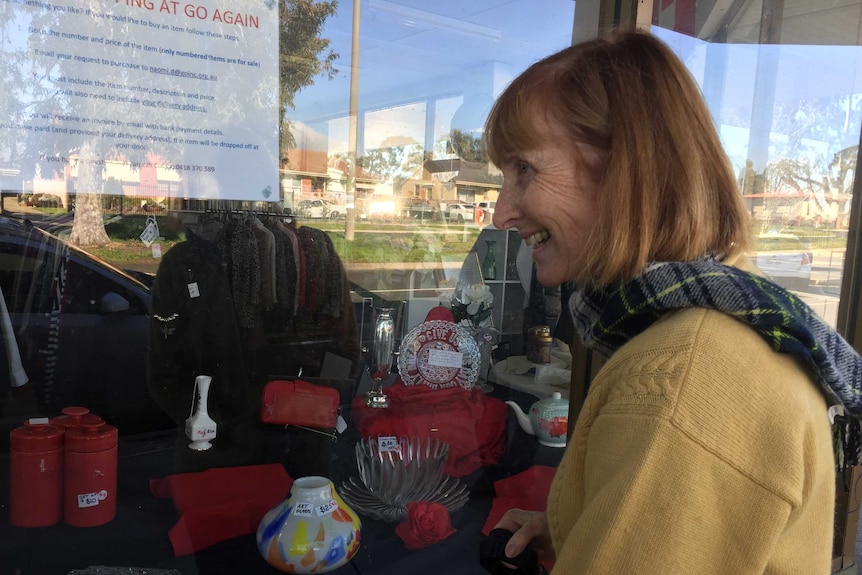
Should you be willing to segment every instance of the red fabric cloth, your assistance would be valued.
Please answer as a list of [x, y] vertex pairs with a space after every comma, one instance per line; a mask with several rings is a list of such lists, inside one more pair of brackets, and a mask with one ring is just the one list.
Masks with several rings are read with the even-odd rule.
[[484, 466], [495, 464], [503, 452], [506, 406], [502, 400], [489, 397], [477, 390], [467, 390], [461, 387], [433, 390], [425, 386], [404, 386], [399, 377], [393, 385], [385, 389], [390, 405], [387, 409], [365, 407], [364, 397], [355, 397], [352, 411], [355, 424], [363, 438], [382, 436], [435, 437], [449, 445], [449, 457], [444, 471], [455, 478], [465, 476]]
[[[487, 536], [500, 520], [505, 512], [512, 508], [518, 508], [530, 511], [546, 511], [547, 499], [556, 468], [547, 466], [533, 466], [518, 474], [494, 482], [495, 496], [491, 509], [482, 530], [483, 534]], [[549, 572], [553, 569], [554, 561], [550, 560], [542, 562], [543, 567]]]
[[293, 480], [279, 463], [252, 466], [216, 468], [201, 472], [171, 475], [161, 479], [150, 480], [150, 491], [157, 497], [170, 497], [181, 518], [168, 532], [176, 557], [189, 554], [225, 540], [255, 532], [263, 515], [288, 495]]
[[495, 498], [492, 503], [492, 507], [482, 531], [487, 536], [509, 508], [518, 508], [533, 511], [545, 511], [551, 482], [557, 469], [553, 467], [537, 465], [515, 475], [494, 482]]

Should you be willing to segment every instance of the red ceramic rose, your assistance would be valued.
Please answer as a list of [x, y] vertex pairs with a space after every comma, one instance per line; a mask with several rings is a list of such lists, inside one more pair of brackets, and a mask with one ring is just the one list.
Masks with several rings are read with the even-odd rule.
[[441, 503], [421, 501], [407, 503], [407, 519], [396, 527], [396, 533], [402, 540], [407, 550], [415, 550], [427, 547], [445, 539], [456, 531], [451, 525], [448, 510]]

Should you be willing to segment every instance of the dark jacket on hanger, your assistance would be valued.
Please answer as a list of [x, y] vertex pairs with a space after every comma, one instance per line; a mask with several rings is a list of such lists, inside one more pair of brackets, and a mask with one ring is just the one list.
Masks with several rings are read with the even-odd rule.
[[[258, 420], [259, 393], [248, 376], [243, 359], [247, 353], [240, 338], [225, 265], [222, 256], [212, 243], [188, 231], [186, 241], [176, 245], [164, 254], [152, 288], [152, 307], [148, 352], [148, 384], [150, 392], [157, 403], [179, 426], [175, 460], [175, 472], [197, 471], [213, 467], [253, 464], [262, 461], [261, 427]], [[208, 404], [209, 415], [218, 423], [217, 437], [212, 441], [213, 447], [206, 451], [198, 452], [189, 449], [184, 430], [185, 421], [191, 414], [194, 384], [196, 375], [212, 376]]]

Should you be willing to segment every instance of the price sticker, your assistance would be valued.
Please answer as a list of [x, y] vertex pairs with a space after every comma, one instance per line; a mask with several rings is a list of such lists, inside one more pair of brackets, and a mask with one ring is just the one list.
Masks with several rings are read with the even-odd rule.
[[378, 446], [380, 452], [400, 452], [400, 447], [397, 438], [394, 436], [383, 436], [378, 438]]
[[321, 504], [316, 507], [316, 514], [319, 516], [323, 516], [328, 515], [334, 512], [338, 508], [338, 504], [334, 499], [324, 504]]
[[78, 508], [85, 508], [94, 507], [99, 504], [99, 492], [92, 492], [94, 493], [80, 494], [77, 495]]
[[314, 517], [314, 505], [310, 503], [297, 503], [293, 511], [293, 515], [301, 517]]
[[428, 364], [435, 366], [461, 369], [463, 360], [463, 354], [460, 352], [444, 350], [430, 349], [428, 356]]

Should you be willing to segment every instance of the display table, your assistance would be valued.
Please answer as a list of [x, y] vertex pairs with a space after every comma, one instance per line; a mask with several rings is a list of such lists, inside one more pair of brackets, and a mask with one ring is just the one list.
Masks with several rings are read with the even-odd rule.
[[[62, 522], [46, 528], [15, 528], [9, 524], [9, 455], [0, 460], [0, 506], [5, 513], [0, 540], [0, 564], [3, 572], [25, 575], [63, 575], [73, 570], [97, 565], [177, 570], [181, 575], [260, 574], [274, 575], [280, 572], [265, 562], [258, 552], [254, 532], [228, 539], [188, 555], [176, 557], [168, 533], [177, 524], [179, 517], [170, 498], [155, 497], [150, 490], [150, 480], [171, 476], [175, 432], [126, 438], [121, 435], [119, 447], [117, 513], [112, 522], [93, 528], [74, 528]], [[345, 566], [330, 572], [339, 575], [359, 573], [389, 575], [444, 573], [448, 575], [484, 575], [477, 558], [483, 530], [494, 501], [494, 482], [535, 465], [557, 465], [563, 450], [542, 447], [520, 430], [516, 423], [506, 421], [506, 440], [511, 449], [497, 465], [483, 467], [460, 479], [469, 487], [470, 498], [466, 505], [451, 515], [451, 524], [457, 531], [445, 540], [422, 550], [409, 551], [395, 534], [395, 524], [362, 516], [362, 543], [357, 555]], [[352, 424], [333, 446], [332, 481], [338, 487], [356, 472], [354, 446], [360, 435]], [[499, 399], [513, 399], [527, 406], [533, 397], [506, 390]]]
[[[534, 374], [520, 374], [507, 372], [505, 360], [494, 364], [489, 375], [489, 379], [492, 383], [522, 392], [530, 394], [540, 399], [550, 398], [554, 392], [560, 392], [563, 398], [569, 398], [569, 390], [570, 372], [566, 371], [569, 375], [568, 379], [557, 377], [553, 381], [565, 381], [565, 385], [559, 385], [539, 382]], [[536, 369], [544, 369], [540, 367]]]

